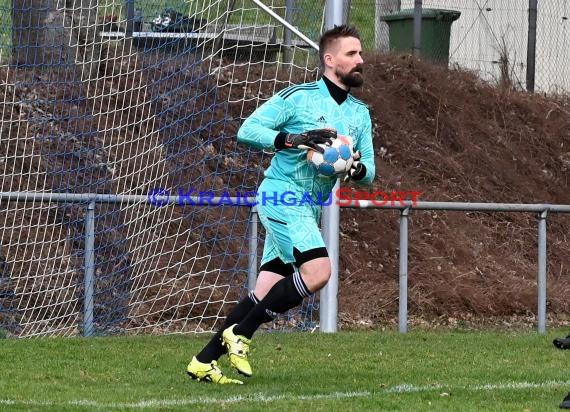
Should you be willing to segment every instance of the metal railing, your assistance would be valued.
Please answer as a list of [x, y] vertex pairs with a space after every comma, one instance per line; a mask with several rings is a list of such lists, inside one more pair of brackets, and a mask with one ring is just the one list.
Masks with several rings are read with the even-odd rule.
[[371, 200], [362, 200], [358, 202], [354, 201], [349, 205], [343, 207], [360, 208], [371, 208], [394, 209], [400, 210], [400, 235], [399, 244], [400, 248], [399, 263], [399, 330], [402, 334], [407, 332], [407, 324], [408, 312], [407, 308], [408, 298], [408, 218], [411, 210], [428, 210], [486, 212], [504, 212], [537, 213], [539, 218], [538, 227], [538, 262], [537, 285], [537, 328], [539, 333], [545, 333], [546, 327], [546, 283], [547, 261], [547, 227], [546, 222], [548, 213], [570, 213], [570, 205], [534, 204], [486, 203], [439, 202], [405, 201], [390, 205], [375, 205]]
[[[549, 213], [570, 213], [570, 205], [491, 203], [432, 202], [397, 201], [392, 204], [382, 204], [369, 200], [354, 200], [349, 203], [344, 200], [341, 207], [387, 209], [400, 210], [399, 251], [399, 307], [398, 314], [399, 332], [407, 333], [408, 315], [408, 221], [411, 210], [434, 210], [449, 211], [537, 213], [538, 219], [537, 325], [538, 333], [546, 333], [546, 290], [547, 268], [547, 219]], [[23, 202], [52, 202], [81, 203], [85, 204], [85, 222], [84, 284], [85, 290], [83, 315], [83, 334], [90, 337], [93, 332], [94, 284], [95, 268], [95, 206], [99, 203], [148, 203], [148, 195], [125, 195], [56, 193], [38, 192], [0, 192], [0, 200]], [[170, 196], [163, 204], [197, 207], [221, 204], [250, 207], [251, 212], [248, 224], [248, 289], [254, 288], [257, 275], [258, 221], [254, 198], [245, 203], [236, 197], [218, 197], [208, 198], [206, 202], [198, 196]], [[336, 296], [321, 299], [320, 316], [321, 332], [336, 332], [337, 314]], [[338, 277], [334, 272], [329, 282], [333, 286], [331, 290], [338, 290]]]
[[[94, 312], [95, 258], [95, 204], [107, 204], [120, 203], [125, 204], [150, 203], [148, 195], [119, 195], [84, 193], [80, 194], [68, 193], [28, 192], [0, 192], [0, 200], [23, 202], [46, 202], [77, 203], [85, 205], [84, 231], [85, 236], [84, 247], [84, 287], [83, 318], [83, 336], [91, 336], [94, 332]], [[170, 196], [159, 205], [164, 207], [169, 204], [191, 206], [205, 206], [230, 202], [233, 205], [241, 204], [240, 198], [234, 197], [221, 199], [221, 197], [208, 198], [207, 203], [203, 203], [204, 199], [197, 196]], [[249, 225], [250, 250], [248, 266], [248, 286], [253, 287], [255, 282], [257, 255], [257, 219], [250, 219]]]

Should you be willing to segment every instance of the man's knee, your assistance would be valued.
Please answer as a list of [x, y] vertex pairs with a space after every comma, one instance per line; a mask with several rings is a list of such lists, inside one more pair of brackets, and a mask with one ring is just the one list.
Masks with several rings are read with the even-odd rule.
[[319, 257], [304, 263], [299, 268], [300, 274], [308, 289], [313, 293], [323, 288], [327, 283], [331, 275], [331, 265], [329, 257]]
[[298, 268], [303, 280], [312, 293], [317, 291], [326, 285], [331, 275], [331, 266], [326, 247], [318, 247], [302, 252], [295, 248], [294, 248], [293, 253], [296, 260], [296, 265]]
[[257, 279], [254, 291], [255, 296], [260, 300], [264, 298], [270, 289], [280, 280], [284, 277], [291, 276], [294, 272], [294, 266], [289, 263], [284, 263], [280, 258], [276, 258], [261, 265], [259, 275]]

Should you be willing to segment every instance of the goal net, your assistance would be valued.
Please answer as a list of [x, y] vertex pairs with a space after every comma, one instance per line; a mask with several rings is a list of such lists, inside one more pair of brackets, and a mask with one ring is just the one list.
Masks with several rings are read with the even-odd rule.
[[[219, 327], [230, 308], [247, 293], [248, 264], [253, 252], [261, 252], [263, 230], [253, 251], [248, 233], [250, 208], [228, 204], [219, 206], [179, 205], [174, 202], [159, 206], [149, 201], [149, 193], [159, 193], [153, 200], [179, 195], [233, 196], [255, 190], [272, 155], [236, 144], [235, 134], [242, 121], [261, 103], [286, 86], [316, 79], [318, 58], [313, 47], [281, 21], [285, 20], [312, 40], [321, 32], [324, 2], [267, 0], [262, 3], [250, 0], [198, 0], [162, 2], [148, 0], [40, 1], [45, 7], [27, 7], [24, 2], [0, 2], [0, 93], [2, 97], [0, 131], [0, 334], [22, 337], [46, 335], [68, 336], [86, 333], [87, 324], [92, 334], [209, 332]], [[271, 328], [315, 328], [317, 302], [307, 299], [301, 308], [279, 318]], [[94, 202], [93, 233], [89, 233], [86, 217], [92, 197], [81, 194], [111, 195], [106, 202]], [[93, 274], [93, 283], [85, 282], [88, 270]]]

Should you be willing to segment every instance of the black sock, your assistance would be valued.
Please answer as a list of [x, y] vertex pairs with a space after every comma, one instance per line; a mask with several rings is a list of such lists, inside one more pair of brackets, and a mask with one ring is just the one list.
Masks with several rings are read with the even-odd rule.
[[273, 286], [263, 300], [260, 301], [234, 329], [234, 333], [250, 339], [258, 328], [264, 323], [274, 318], [276, 314], [284, 313], [289, 310], [297, 306], [302, 302], [303, 298], [312, 295], [308, 289], [300, 276], [299, 272], [295, 272], [293, 275], [282, 279]]
[[205, 363], [209, 363], [213, 360], [219, 359], [226, 351], [221, 342], [222, 331], [234, 324], [240, 322], [259, 301], [251, 291], [250, 293], [237, 304], [228, 315], [224, 323], [215, 335], [211, 339], [196, 357], [199, 362]]

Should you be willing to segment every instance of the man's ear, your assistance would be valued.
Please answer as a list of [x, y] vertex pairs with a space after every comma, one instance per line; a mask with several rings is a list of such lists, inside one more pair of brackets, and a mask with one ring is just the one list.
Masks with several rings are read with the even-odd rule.
[[323, 56], [323, 61], [326, 67], [331, 67], [333, 66], [333, 55], [330, 53], [325, 53]]

